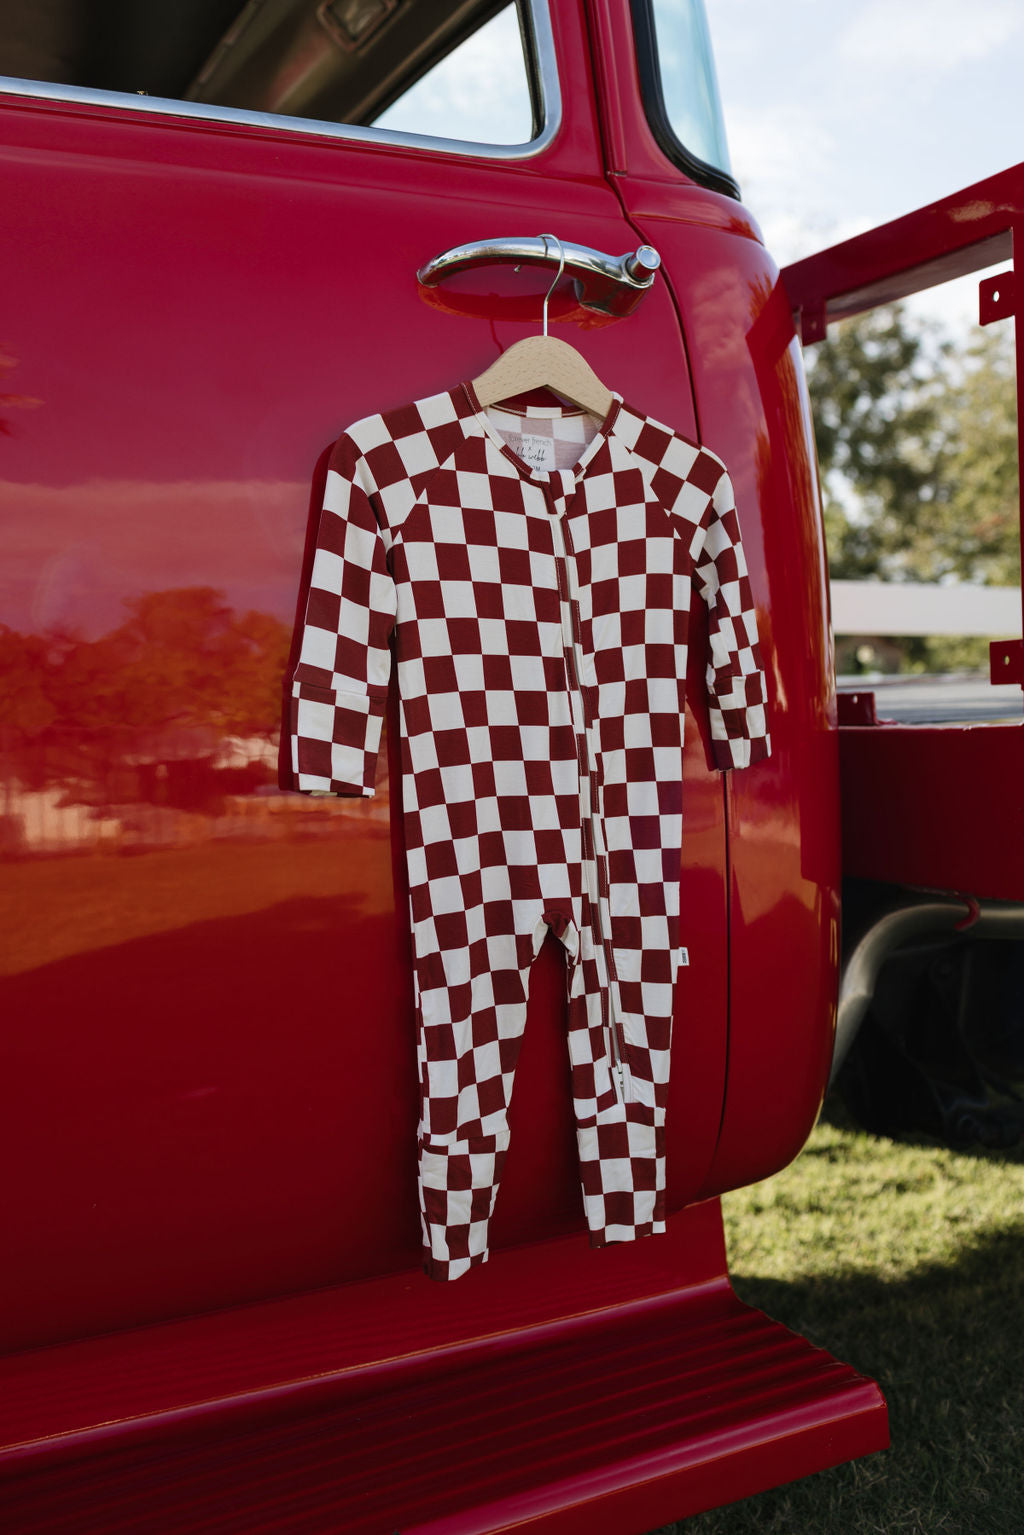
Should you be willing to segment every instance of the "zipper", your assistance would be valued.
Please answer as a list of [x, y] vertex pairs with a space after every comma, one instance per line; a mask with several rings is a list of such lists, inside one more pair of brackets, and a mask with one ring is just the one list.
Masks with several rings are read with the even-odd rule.
[[[592, 827], [590, 831], [594, 865], [597, 871], [599, 903], [605, 903], [608, 914], [607, 938], [605, 924], [600, 904], [598, 908], [599, 925], [609, 978], [608, 993], [608, 1006], [611, 1017], [607, 1026], [612, 1047], [612, 1054], [620, 1088], [620, 1101], [626, 1102], [625, 1068], [623, 1058], [625, 1047], [624, 1031], [616, 1010], [618, 977], [610, 931], [611, 918], [610, 907], [610, 878], [608, 869], [607, 854], [602, 835], [602, 848], [599, 854], [593, 844]], [[593, 804], [597, 805], [596, 785], [591, 780], [591, 792]]]
[[543, 483], [542, 489], [557, 536], [555, 560], [561, 610], [569, 613], [569, 636], [562, 622], [563, 658], [570, 695], [578, 704], [582, 729], [578, 730], [573, 718], [573, 733], [580, 778], [586, 774], [590, 814], [583, 817], [582, 831], [585, 858], [596, 872], [597, 891], [592, 903], [608, 977], [608, 985], [601, 993], [602, 1028], [605, 1033], [613, 1066], [612, 1077], [619, 1103], [626, 1103], [625, 1069], [623, 1059], [625, 1043], [620, 1021], [615, 1016], [613, 987], [618, 982], [610, 935], [606, 933], [602, 913], [602, 900], [610, 906], [610, 885], [606, 855], [598, 856], [593, 834], [593, 818], [597, 810], [597, 785], [591, 759], [585, 689], [581, 682], [577, 653], [582, 657], [581, 629], [577, 602], [573, 597], [569, 578], [571, 537], [557, 508], [550, 483]]
[[[610, 938], [606, 936], [601, 907], [602, 894], [600, 889], [601, 863], [594, 844], [592, 818], [587, 816], [584, 820], [582, 831], [586, 847], [586, 855], [597, 872], [599, 885], [594, 910], [608, 975], [608, 987], [601, 992], [602, 1027], [607, 1037], [620, 1102], [625, 1102], [624, 1066], [622, 1057], [624, 1041], [621, 1037], [621, 1027], [614, 1015], [614, 984], [617, 980]], [[593, 813], [593, 778], [588, 772], [590, 783], [591, 807]]]

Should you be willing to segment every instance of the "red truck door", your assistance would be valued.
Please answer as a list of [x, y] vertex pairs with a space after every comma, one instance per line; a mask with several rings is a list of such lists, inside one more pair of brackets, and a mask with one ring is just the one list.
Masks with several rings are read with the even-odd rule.
[[[539, 4], [529, 12], [539, 125], [532, 144], [498, 148], [275, 121], [189, 115], [189, 106], [21, 94], [4, 97], [5, 223], [3, 258], [12, 385], [32, 408], [11, 407], [3, 451], [2, 620], [18, 690], [5, 771], [11, 919], [5, 933], [3, 1013], [23, 1021], [3, 1117], [27, 1174], [14, 1192], [2, 1311], [8, 1344], [26, 1345], [418, 1264], [412, 1141], [416, 1118], [404, 880], [398, 829], [390, 836], [386, 780], [372, 807], [283, 796], [275, 789], [282, 682], [326, 448], [350, 421], [472, 378], [514, 339], [537, 328], [550, 273], [498, 267], [426, 290], [415, 272], [439, 252], [467, 241], [547, 232], [617, 256], [638, 243], [604, 177], [580, 18]], [[724, 1073], [724, 847], [714, 779], [691, 721], [687, 816], [688, 1008], [702, 1027], [682, 1037], [675, 1126], [673, 1203], [694, 1195], [714, 1150]], [[578, 1225], [577, 1179], [567, 1110], [557, 956], [543, 954], [514, 1107], [524, 1129], [514, 1139], [494, 1236], [500, 1245]], [[688, 434], [696, 428], [677, 316], [661, 279], [627, 320], [581, 309], [567, 281], [552, 300], [553, 331], [577, 341], [608, 386]]]

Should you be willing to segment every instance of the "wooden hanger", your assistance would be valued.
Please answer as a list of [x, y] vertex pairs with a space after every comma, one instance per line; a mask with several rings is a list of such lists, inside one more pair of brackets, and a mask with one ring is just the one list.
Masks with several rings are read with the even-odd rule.
[[[608, 416], [613, 400], [612, 392], [604, 385], [579, 351], [570, 344], [548, 335], [548, 306], [550, 297], [564, 270], [564, 247], [559, 239], [560, 261], [558, 271], [543, 302], [543, 334], [529, 337], [512, 344], [497, 360], [471, 383], [481, 408], [540, 387], [546, 387], [567, 398], [601, 420]], [[556, 236], [543, 235], [546, 252], [548, 239], [558, 240]]]

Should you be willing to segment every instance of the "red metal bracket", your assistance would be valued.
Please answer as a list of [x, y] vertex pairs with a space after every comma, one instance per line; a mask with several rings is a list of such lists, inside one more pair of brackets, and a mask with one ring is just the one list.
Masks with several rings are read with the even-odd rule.
[[840, 726], [869, 726], [878, 724], [875, 693], [871, 691], [837, 692], [837, 721]]
[[801, 307], [799, 311], [799, 326], [802, 345], [807, 346], [826, 340], [827, 331], [827, 305], [823, 302], [812, 306]]
[[1017, 683], [1024, 687], [1024, 640], [1017, 639], [1008, 641], [995, 641], [990, 643], [990, 680], [992, 684], [1002, 684]]
[[983, 326], [1015, 315], [1015, 272], [1010, 270], [982, 279], [979, 284], [979, 322]]

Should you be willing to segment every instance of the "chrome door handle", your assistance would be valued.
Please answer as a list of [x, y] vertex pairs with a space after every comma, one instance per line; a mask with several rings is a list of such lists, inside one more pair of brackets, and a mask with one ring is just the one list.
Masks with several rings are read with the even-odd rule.
[[[583, 307], [607, 315], [623, 317], [632, 313], [654, 282], [660, 263], [659, 253], [646, 244], [617, 258], [577, 243], [560, 242], [564, 257], [564, 270], [573, 277], [577, 299]], [[419, 284], [433, 288], [448, 277], [489, 265], [530, 265], [558, 267], [560, 257], [559, 246], [540, 236], [498, 238], [454, 246], [430, 260], [417, 273]]]

